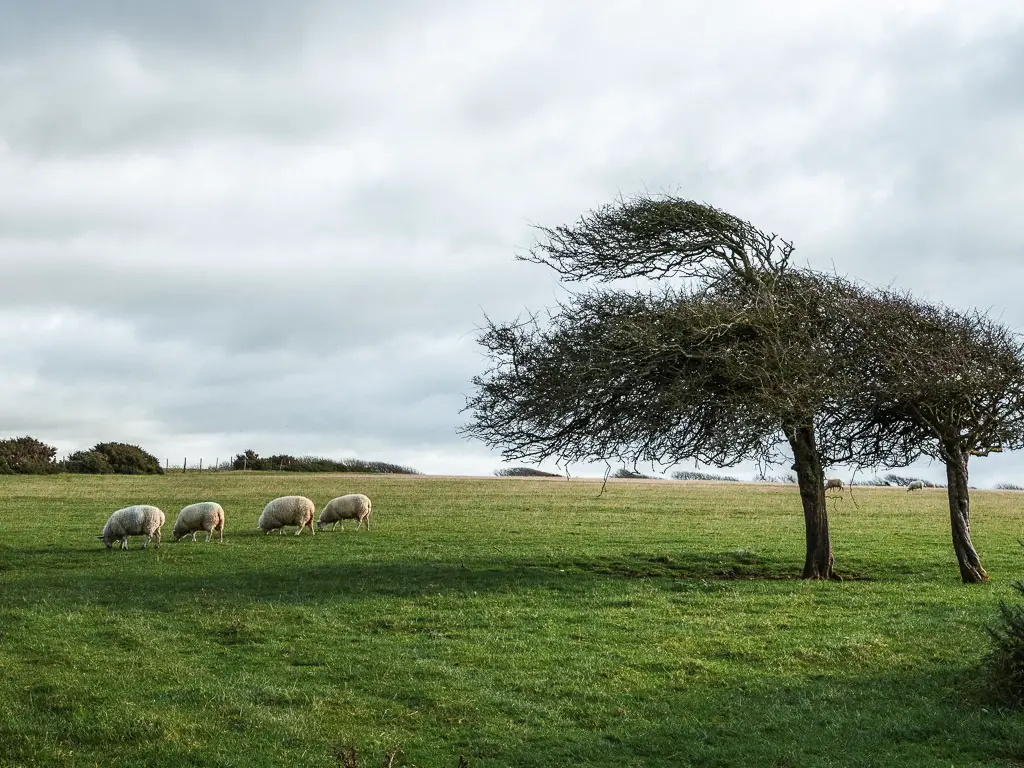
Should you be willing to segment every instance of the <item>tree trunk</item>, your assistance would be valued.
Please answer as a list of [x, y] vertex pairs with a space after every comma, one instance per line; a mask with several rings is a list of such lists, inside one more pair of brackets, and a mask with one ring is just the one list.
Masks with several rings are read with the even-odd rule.
[[953, 545], [959, 565], [962, 582], [966, 584], [983, 583], [988, 580], [988, 575], [981, 565], [979, 557], [971, 541], [970, 528], [970, 506], [968, 476], [968, 453], [957, 443], [947, 443], [944, 448], [947, 477], [947, 489], [950, 512]]
[[803, 579], [829, 579], [834, 577], [833, 566], [833, 554], [830, 540], [824, 486], [824, 474], [820, 457], [816, 444], [813, 426], [788, 427], [784, 429], [794, 455], [794, 466], [797, 476], [805, 518], [806, 554]]

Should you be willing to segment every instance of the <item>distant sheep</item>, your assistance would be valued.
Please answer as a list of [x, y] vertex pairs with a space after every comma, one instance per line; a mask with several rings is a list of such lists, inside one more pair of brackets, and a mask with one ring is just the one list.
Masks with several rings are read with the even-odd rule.
[[116, 510], [111, 514], [103, 529], [102, 534], [96, 538], [101, 539], [109, 551], [115, 541], [120, 540], [120, 549], [128, 550], [128, 537], [133, 536], [147, 536], [146, 541], [141, 548], [146, 549], [151, 541], [155, 539], [155, 547], [159, 547], [161, 539], [161, 528], [165, 521], [164, 513], [158, 508], [150, 505], [135, 505]]
[[843, 490], [844, 484], [842, 480], [833, 478], [827, 480], [824, 487], [826, 491], [833, 489]]
[[312, 535], [315, 535], [314, 525], [315, 505], [310, 499], [302, 496], [287, 496], [274, 499], [266, 505], [257, 522], [257, 527], [269, 534], [270, 531], [290, 525], [299, 526], [295, 535], [300, 535], [305, 527], [309, 526]]
[[201, 502], [186, 506], [180, 511], [172, 530], [172, 534], [175, 542], [191, 533], [193, 542], [195, 542], [197, 533], [202, 530], [207, 533], [205, 541], [209, 542], [214, 532], [219, 532], [219, 541], [223, 542], [223, 534], [225, 519], [225, 514], [221, 505], [214, 502]]
[[921, 490], [924, 488], [924, 482], [920, 480], [916, 480], [909, 483], [907, 487], [908, 491]]
[[372, 507], [371, 500], [363, 494], [349, 494], [332, 499], [324, 507], [317, 522], [317, 528], [323, 530], [328, 524], [332, 524], [332, 530], [340, 522], [343, 530], [343, 520], [356, 520], [356, 533], [364, 522], [368, 531], [370, 527], [370, 519], [372, 515]]

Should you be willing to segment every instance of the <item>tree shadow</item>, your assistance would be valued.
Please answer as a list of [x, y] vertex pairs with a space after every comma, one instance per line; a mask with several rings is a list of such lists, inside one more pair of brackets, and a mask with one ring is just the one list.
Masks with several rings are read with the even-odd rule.
[[734, 686], [701, 686], [669, 681], [661, 691], [658, 712], [643, 719], [622, 709], [608, 711], [598, 723], [575, 728], [567, 723], [559, 732], [559, 739], [514, 745], [485, 743], [467, 751], [472, 757], [492, 758], [521, 767], [596, 764], [662, 766], [775, 766], [779, 768], [856, 765], [1023, 765], [1024, 715], [991, 706], [973, 668], [927, 670], [914, 667], [883, 675], [860, 676], [810, 675], [799, 679], [767, 677]]
[[[537, 589], [582, 592], [606, 582], [645, 580], [672, 589], [681, 582], [788, 581], [800, 579], [795, 563], [766, 559], [746, 550], [712, 553], [653, 554], [636, 552], [618, 556], [543, 560], [501, 556], [457, 561], [387, 562], [354, 561], [282, 564], [271, 567], [240, 567], [238, 558], [204, 560], [187, 564], [162, 560], [160, 551], [107, 552], [102, 548], [52, 548], [19, 551], [13, 562], [21, 561], [21, 567], [0, 566], [11, 593], [25, 597], [88, 599], [91, 603], [126, 606], [169, 607], [200, 595], [207, 600], [295, 603], [326, 602], [342, 599], [361, 600], [382, 597], [418, 597], [441, 594], [458, 595]], [[127, 567], [107, 570], [95, 566], [106, 557]], [[190, 543], [181, 546], [212, 548], [220, 544]], [[44, 565], [36, 561], [41, 557], [51, 561]]]

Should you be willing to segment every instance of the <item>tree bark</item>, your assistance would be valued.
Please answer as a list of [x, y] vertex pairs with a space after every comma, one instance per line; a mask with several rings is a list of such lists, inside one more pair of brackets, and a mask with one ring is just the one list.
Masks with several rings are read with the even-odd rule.
[[953, 545], [959, 566], [962, 582], [966, 584], [985, 583], [988, 579], [988, 575], [981, 565], [979, 557], [972, 543], [970, 532], [970, 504], [968, 478], [968, 453], [957, 443], [947, 443], [944, 447], [947, 481], [947, 490], [950, 513]]
[[834, 579], [833, 559], [827, 515], [823, 468], [817, 447], [813, 426], [806, 426], [786, 427], [784, 429], [794, 455], [794, 466], [797, 476], [805, 518], [806, 552], [803, 579]]

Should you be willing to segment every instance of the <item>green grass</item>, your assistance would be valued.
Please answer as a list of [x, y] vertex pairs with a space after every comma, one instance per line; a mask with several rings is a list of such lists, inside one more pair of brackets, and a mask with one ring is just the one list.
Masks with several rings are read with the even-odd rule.
[[[145, 477], [0, 477], [0, 766], [337, 766], [342, 747], [356, 745], [362, 766], [380, 766], [387, 751], [403, 750], [394, 765], [454, 766], [463, 753], [472, 766], [1024, 766], [1024, 716], [991, 705], [980, 670], [988, 642], [983, 628], [1024, 570], [1019, 543], [1024, 493], [975, 492], [974, 538], [993, 582], [976, 588], [959, 585], [942, 490], [857, 489], [832, 509], [833, 544], [843, 582], [802, 583], [802, 519], [795, 487], [614, 481], [599, 498], [600, 483], [558, 480], [210, 473]], [[365, 492], [374, 502], [373, 530], [265, 537], [254, 528], [263, 503], [276, 496], [301, 492], [321, 504], [346, 492]], [[107, 552], [95, 538], [112, 509], [132, 503], [156, 503], [168, 515], [161, 549]], [[178, 508], [200, 500], [219, 500], [228, 512], [224, 545], [169, 541]]]

